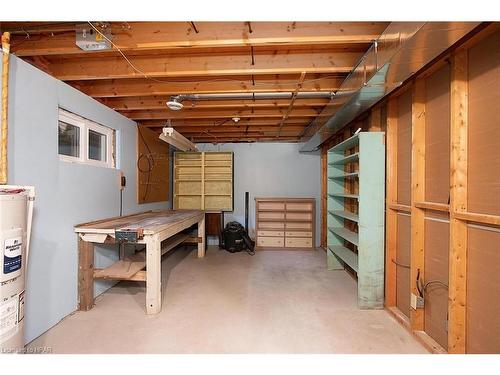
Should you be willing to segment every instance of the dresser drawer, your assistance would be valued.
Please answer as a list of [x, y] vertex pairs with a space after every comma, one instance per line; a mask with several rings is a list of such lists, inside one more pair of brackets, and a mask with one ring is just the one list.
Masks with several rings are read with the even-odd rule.
[[285, 204], [281, 202], [258, 202], [258, 210], [284, 210], [285, 208]]
[[286, 225], [286, 229], [293, 230], [304, 230], [311, 231], [312, 229], [312, 225], [311, 223], [303, 222], [287, 222]]
[[284, 233], [286, 237], [301, 237], [305, 238], [312, 237], [312, 232], [296, 231], [288, 231]]
[[312, 238], [287, 238], [286, 237], [285, 242], [286, 247], [302, 247], [311, 248], [312, 246]]
[[285, 225], [285, 223], [283, 222], [264, 222], [260, 221], [258, 224], [258, 229], [271, 229], [269, 230], [276, 229], [284, 229]]
[[303, 212], [287, 212], [286, 215], [286, 219], [289, 220], [300, 220], [311, 221], [312, 219], [312, 215], [311, 213]]
[[291, 203], [287, 202], [286, 204], [286, 208], [287, 210], [302, 211], [312, 211], [313, 207], [312, 203], [307, 202], [303, 202]]
[[257, 234], [260, 237], [284, 237], [285, 233], [286, 232], [280, 231], [271, 231], [259, 230]]
[[259, 220], [270, 219], [284, 219], [285, 217], [285, 216], [284, 212], [259, 212], [258, 214]]
[[263, 247], [283, 247], [284, 245], [284, 238], [282, 237], [258, 237], [257, 241], [257, 245]]

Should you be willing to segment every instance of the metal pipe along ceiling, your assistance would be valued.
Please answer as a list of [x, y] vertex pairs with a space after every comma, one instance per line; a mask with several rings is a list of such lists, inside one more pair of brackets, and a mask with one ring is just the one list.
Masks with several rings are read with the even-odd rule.
[[[187, 101], [221, 100], [246, 100], [279, 99], [290, 99], [294, 96], [294, 92], [262, 92], [258, 93], [225, 93], [203, 94], [182, 94], [174, 96], [171, 99], [178, 102]], [[296, 92], [296, 99], [303, 99], [322, 98], [331, 99], [338, 94], [334, 92]]]

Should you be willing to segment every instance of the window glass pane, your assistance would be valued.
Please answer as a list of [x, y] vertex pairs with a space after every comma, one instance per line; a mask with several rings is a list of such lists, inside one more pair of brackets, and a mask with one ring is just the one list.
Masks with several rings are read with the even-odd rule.
[[60, 121], [59, 122], [58, 140], [59, 148], [59, 154], [69, 156], [76, 157], [80, 157], [80, 130], [78, 126], [73, 125]]
[[89, 142], [89, 146], [88, 155], [89, 159], [100, 161], [106, 161], [106, 135], [100, 133], [92, 130], [89, 130], [88, 138]]

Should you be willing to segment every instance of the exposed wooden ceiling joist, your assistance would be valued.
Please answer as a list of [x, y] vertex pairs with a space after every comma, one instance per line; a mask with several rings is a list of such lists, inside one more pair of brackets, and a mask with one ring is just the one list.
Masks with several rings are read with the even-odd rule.
[[326, 52], [321, 50], [317, 52], [301, 52], [295, 53], [287, 51], [272, 52], [253, 56], [248, 53], [239, 55], [230, 54], [218, 55], [185, 56], [179, 55], [166, 56], [148, 55], [135, 56], [132, 62], [142, 73], [135, 71], [130, 64], [121, 57], [100, 57], [82, 59], [78, 58], [56, 59], [50, 59], [50, 73], [63, 81], [76, 80], [89, 80], [127, 78], [142, 78], [146, 75], [151, 78], [174, 77], [220, 76], [244, 74], [248, 75], [267, 74], [299, 74], [303, 72], [310, 73], [349, 73], [361, 55], [357, 52]]
[[[213, 47], [299, 45], [306, 45], [337, 44], [349, 46], [369, 43], [378, 37], [388, 23], [360, 22], [252, 22], [252, 32], [250, 33], [246, 22], [197, 22], [198, 33], [186, 22], [112, 22], [113, 43], [124, 51], [142, 51]], [[36, 25], [32, 25], [31, 29], [26, 25], [25, 32], [35, 34], [30, 39], [26, 39], [26, 34], [14, 35], [12, 46], [12, 51], [19, 56], [49, 55], [60, 54], [70, 55], [83, 52], [75, 45], [75, 33], [68, 27], [59, 27], [53, 30], [46, 28], [35, 33]], [[4, 29], [14, 28], [19, 26], [5, 24]], [[38, 37], [43, 33], [47, 33], [45, 37]]]
[[[215, 126], [220, 126], [231, 122], [231, 118], [225, 117], [227, 118], [209, 119], [173, 119], [171, 122], [172, 126], [177, 127], [192, 127], [201, 126], [209, 128]], [[244, 126], [278, 126], [282, 118], [276, 117], [274, 118], [241, 118], [237, 125]], [[139, 122], [141, 126], [152, 128], [157, 128], [164, 127], [166, 123], [166, 120], [140, 120]], [[299, 117], [295, 118], [289, 118], [286, 125], [307, 125], [312, 121], [312, 117]]]
[[[204, 78], [193, 81], [188, 81], [181, 82], [173, 80], [169, 82], [157, 82], [142, 78], [132, 79], [99, 80], [87, 81], [73, 81], [69, 83], [88, 95], [96, 98], [113, 97], [147, 96], [154, 95], [170, 95], [200, 93], [263, 92], [273, 92], [294, 91], [298, 75], [293, 78], [289, 75], [270, 76], [267, 80], [261, 76], [255, 76], [253, 82], [251, 77], [218, 77]], [[302, 87], [302, 91], [320, 91], [331, 92], [339, 89], [345, 75], [335, 76], [308, 75]]]
[[[267, 108], [277, 108], [288, 107], [290, 104], [290, 99], [268, 99], [264, 100], [260, 99], [258, 100], [227, 100], [193, 101], [183, 101], [184, 109], [210, 109]], [[100, 99], [102, 103], [115, 110], [141, 110], [162, 109], [166, 109], [166, 102], [170, 100], [170, 96], [152, 96], [150, 97], [112, 98]], [[294, 103], [294, 107], [321, 107], [326, 105], [330, 99], [320, 99], [296, 99]]]
[[[167, 109], [163, 110], [145, 111], [121, 111], [122, 114], [129, 118], [134, 120], [157, 119], [198, 119], [225, 118], [229, 119], [235, 117], [255, 118], [262, 117], [268, 118], [273, 117], [282, 118], [285, 114], [285, 110], [278, 108], [272, 108], [270, 109], [260, 109], [250, 110], [246, 109], [240, 110], [192, 110], [172, 111]], [[316, 117], [322, 109], [306, 108], [292, 110], [289, 116], [292, 117]]]

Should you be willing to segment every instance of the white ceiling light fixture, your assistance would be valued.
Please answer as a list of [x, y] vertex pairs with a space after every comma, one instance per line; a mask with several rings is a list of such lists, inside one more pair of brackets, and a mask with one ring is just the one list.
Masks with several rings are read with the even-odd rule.
[[198, 151], [196, 145], [190, 141], [178, 132], [172, 127], [163, 127], [161, 135], [160, 133], [159, 139], [171, 145], [181, 151]]
[[176, 98], [171, 99], [173, 100], [167, 101], [167, 103], [166, 104], [169, 109], [174, 111], [178, 111], [182, 109], [183, 108], [183, 104]]
[[240, 121], [240, 117], [233, 117], [232, 120], [234, 123], [238, 123]]

